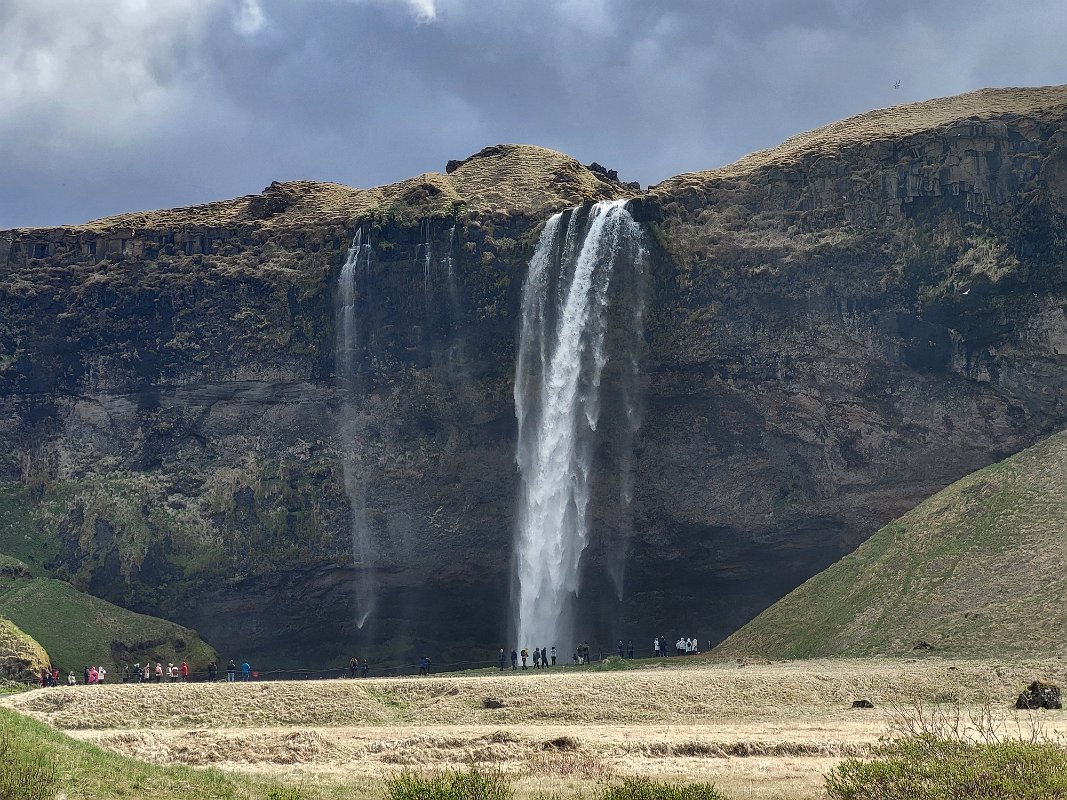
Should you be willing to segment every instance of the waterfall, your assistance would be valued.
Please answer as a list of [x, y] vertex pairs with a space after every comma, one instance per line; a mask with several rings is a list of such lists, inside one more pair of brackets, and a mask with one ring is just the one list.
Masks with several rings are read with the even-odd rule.
[[335, 324], [336, 329], [335, 368], [341, 394], [339, 417], [339, 440], [341, 444], [344, 485], [350, 508], [352, 549], [355, 574], [355, 622], [361, 630], [376, 607], [376, 590], [374, 574], [375, 550], [371, 531], [366, 518], [366, 472], [358, 449], [363, 434], [361, 370], [363, 343], [360, 336], [357, 313], [358, 283], [366, 281], [370, 265], [371, 245], [363, 242], [363, 233], [361, 228], [355, 235], [340, 273], [336, 297]]
[[[637, 362], [636, 339], [640, 338], [642, 293], [631, 288], [639, 285], [646, 258], [640, 228], [625, 208], [625, 201], [599, 202], [585, 214], [578, 208], [549, 218], [532, 257], [522, 295], [521, 326], [514, 390], [518, 427], [517, 462], [521, 477], [520, 506], [516, 536], [517, 626], [520, 647], [558, 646], [563, 653], [572, 645], [574, 604], [579, 592], [581, 558], [590, 538], [588, 511], [592, 487], [592, 463], [601, 408], [601, 384], [606, 365], [615, 357], [623, 376]], [[623, 377], [617, 392], [625, 407], [616, 423], [632, 434], [639, 420], [630, 383]], [[629, 456], [626, 452], [620, 481], [624, 493], [629, 492]], [[612, 286], [617, 264], [620, 280], [629, 290]], [[611, 309], [612, 300], [622, 300], [619, 309]], [[613, 352], [621, 346], [628, 352]]]

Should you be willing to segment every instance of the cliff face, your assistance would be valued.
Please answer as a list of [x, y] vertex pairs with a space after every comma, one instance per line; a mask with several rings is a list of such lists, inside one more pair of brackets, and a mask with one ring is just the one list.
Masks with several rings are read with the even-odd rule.
[[[127, 215], [69, 229], [0, 231], [0, 549], [112, 601], [194, 627], [221, 652], [280, 666], [336, 660], [356, 646], [371, 657], [434, 655], [439, 663], [483, 657], [507, 631], [516, 474], [512, 376], [521, 284], [539, 229], [550, 213], [578, 203], [635, 194], [606, 174], [540, 148], [500, 146], [402, 184], [364, 191], [328, 184], [273, 184], [263, 194], [197, 208]], [[618, 501], [611, 475], [597, 476], [579, 625], [582, 638], [604, 642], [678, 632], [716, 641], [927, 495], [1067, 424], [1067, 329], [1063, 309], [1067, 255], [1067, 88], [986, 92], [846, 120], [719, 171], [679, 176], [637, 196], [630, 207], [646, 228], [650, 253], [642, 368], [644, 421], [631, 456], [634, 484], [632, 516]], [[339, 441], [343, 397], [334, 373], [337, 274], [357, 230], [372, 247], [361, 273], [358, 314], [362, 360], [356, 443]], [[355, 627], [356, 572], [340, 453], [353, 445], [364, 475], [364, 515], [374, 538], [378, 611], [361, 631]], [[627, 541], [622, 601], [617, 593], [620, 541]], [[614, 465], [608, 421], [602, 463]]]

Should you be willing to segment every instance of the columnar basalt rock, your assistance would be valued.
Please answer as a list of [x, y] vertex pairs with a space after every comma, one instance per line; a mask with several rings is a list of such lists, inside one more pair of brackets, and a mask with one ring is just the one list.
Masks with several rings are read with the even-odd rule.
[[[498, 651], [506, 628], [517, 481], [512, 387], [522, 281], [543, 223], [556, 210], [635, 193], [603, 172], [542, 148], [502, 145], [401, 184], [365, 190], [312, 182], [273, 184], [263, 194], [193, 208], [128, 215], [60, 229], [0, 231], [0, 509], [8, 523], [0, 548], [110, 600], [186, 624], [268, 666], [338, 660], [355, 641], [373, 659], [433, 654], [438, 665]], [[679, 629], [712, 643], [920, 500], [953, 480], [1066, 425], [1067, 331], [1063, 309], [1067, 255], [1067, 88], [986, 92], [865, 115], [800, 137], [721, 170], [678, 176], [634, 197], [629, 206], [650, 242], [641, 391], [645, 413], [631, 453], [633, 507], [621, 514], [611, 452], [597, 453], [576, 634], [606, 643]], [[378, 613], [370, 628], [354, 628], [351, 523], [336, 432], [341, 400], [334, 374], [334, 294], [339, 270], [358, 227], [374, 249], [359, 306], [366, 371], [358, 459], [368, 469], [364, 515], [377, 541]], [[426, 244], [453, 257], [454, 281], [433, 284], [451, 297], [430, 309], [426, 289]], [[610, 577], [611, 543], [633, 524], [623, 601]]]

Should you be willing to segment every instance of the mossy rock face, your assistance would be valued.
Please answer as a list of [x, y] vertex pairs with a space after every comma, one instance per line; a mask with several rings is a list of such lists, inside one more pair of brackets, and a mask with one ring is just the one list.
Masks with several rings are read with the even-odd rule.
[[[644, 192], [546, 148], [502, 144], [413, 179], [367, 190], [308, 180], [273, 184], [261, 194], [190, 208], [128, 214], [62, 229], [0, 232], [0, 549], [21, 560], [34, 578], [56, 578], [115, 604], [180, 623], [264, 666], [347, 664], [353, 641], [372, 662], [431, 654], [437, 664], [497, 651], [506, 622], [517, 489], [513, 380], [521, 295], [527, 266], [548, 216], [571, 206], [624, 197], [645, 229], [648, 249], [639, 378], [643, 422], [629, 449], [617, 392], [604, 391], [578, 617], [606, 622], [588, 638], [614, 642], [607, 619], [627, 630], [715, 642], [934, 492], [1067, 426], [1062, 400], [1067, 244], [1067, 87], [984, 92], [873, 112], [803, 135], [723, 169], [682, 174]], [[335, 314], [339, 273], [357, 233], [370, 248], [357, 295], [361, 356], [358, 407], [343, 426], [346, 393], [337, 380]], [[364, 478], [361, 505], [377, 558], [373, 567], [361, 563], [342, 466], [351, 455]], [[377, 578], [380, 620], [359, 629], [357, 576]], [[614, 448], [630, 450], [626, 480], [608, 464]], [[628, 359], [606, 363], [604, 378], [619, 387]]]
[[51, 662], [43, 647], [7, 618], [0, 616], [0, 677], [15, 680], [37, 680], [42, 670], [51, 668]]

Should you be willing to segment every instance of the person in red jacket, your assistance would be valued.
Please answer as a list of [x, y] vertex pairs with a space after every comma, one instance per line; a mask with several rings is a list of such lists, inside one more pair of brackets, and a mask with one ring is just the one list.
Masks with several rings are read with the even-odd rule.
[[187, 682], [189, 675], [189, 667], [188, 669], [187, 661], [183, 660], [181, 664], [181, 677], [183, 682]]

